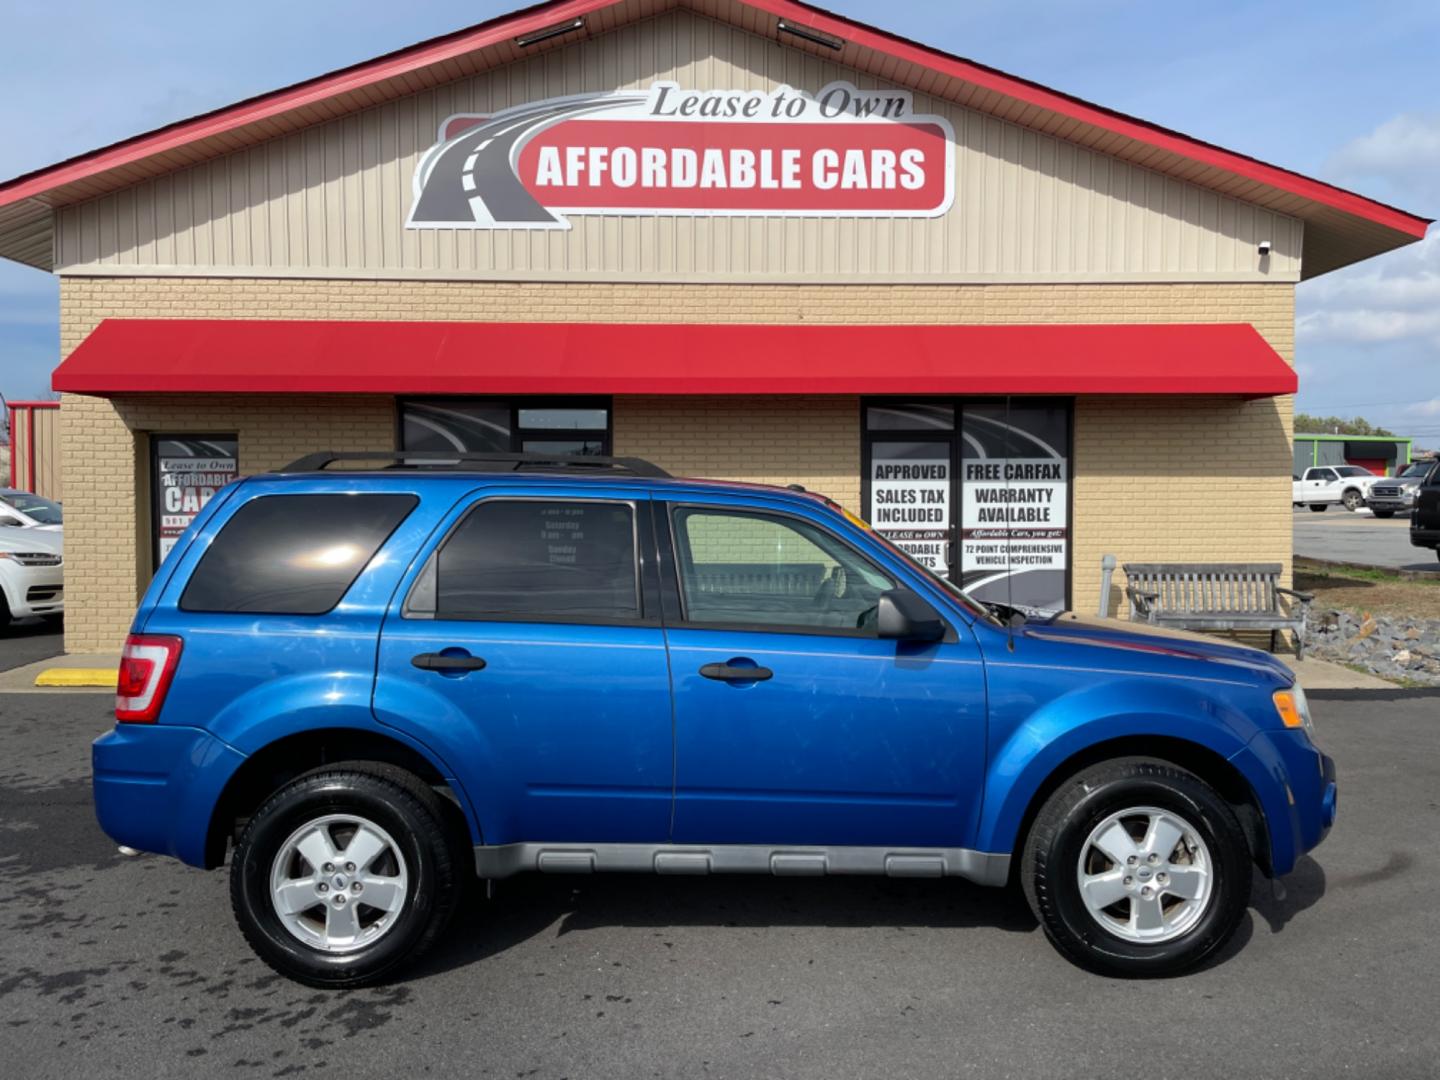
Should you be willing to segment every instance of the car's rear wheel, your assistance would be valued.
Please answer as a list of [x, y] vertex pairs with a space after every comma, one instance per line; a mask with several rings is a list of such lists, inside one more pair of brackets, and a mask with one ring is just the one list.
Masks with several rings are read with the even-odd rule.
[[1342, 496], [1342, 503], [1347, 510], [1352, 512], [1357, 511], [1365, 506], [1364, 497], [1362, 493], [1356, 489], [1347, 489]]
[[231, 874], [232, 905], [240, 928], [256, 953], [275, 970], [310, 986], [348, 989], [380, 981], [420, 955], [435, 941], [453, 913], [463, 879], [458, 860], [458, 846], [438, 796], [408, 772], [379, 764], [347, 763], [303, 775], [279, 790], [254, 813], [236, 847]]
[[1321, 503], [1313, 503], [1309, 505], [1309, 509], [1313, 512], [1323, 512], [1327, 510], [1329, 504]]
[[1020, 867], [1025, 894], [1053, 945], [1080, 965], [1103, 973], [1128, 976], [1158, 976], [1178, 973], [1208, 957], [1232, 935], [1248, 903], [1252, 871], [1249, 845], [1232, 808], [1210, 787], [1192, 773], [1155, 759], [1129, 758], [1096, 765], [1067, 780], [1044, 804], [1027, 839]]

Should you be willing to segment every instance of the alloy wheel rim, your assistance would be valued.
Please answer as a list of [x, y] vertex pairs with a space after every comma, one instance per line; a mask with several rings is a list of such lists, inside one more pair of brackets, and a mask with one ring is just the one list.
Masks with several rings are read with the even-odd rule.
[[1123, 940], [1155, 946], [1176, 939], [1192, 929], [1208, 909], [1214, 890], [1214, 865], [1209, 849], [1194, 826], [1173, 811], [1143, 805], [1112, 813], [1093, 828], [1082, 847], [1077, 867], [1079, 893], [1089, 914], [1105, 930]]
[[330, 953], [347, 953], [372, 945], [393, 928], [409, 894], [409, 874], [404, 858], [392, 837], [373, 821], [354, 815], [332, 814], [313, 819], [296, 829], [280, 847], [272, 863], [270, 885], [272, 908], [289, 933], [311, 948]]

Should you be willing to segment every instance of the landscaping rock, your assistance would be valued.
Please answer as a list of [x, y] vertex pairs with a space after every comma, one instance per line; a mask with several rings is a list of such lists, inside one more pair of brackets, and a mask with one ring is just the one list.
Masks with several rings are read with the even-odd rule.
[[1440, 620], [1380, 615], [1364, 612], [1359, 615], [1339, 610], [1313, 611], [1307, 641], [1307, 654], [1360, 667], [1381, 677], [1440, 686]]

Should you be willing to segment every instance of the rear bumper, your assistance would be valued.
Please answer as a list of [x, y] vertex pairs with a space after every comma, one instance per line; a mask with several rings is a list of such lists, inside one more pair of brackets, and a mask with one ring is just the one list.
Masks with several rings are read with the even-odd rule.
[[244, 760], [243, 754], [208, 733], [197, 728], [160, 724], [122, 724], [98, 738], [92, 745], [93, 787], [97, 818], [103, 830], [117, 843], [143, 851], [172, 855], [191, 865], [205, 866], [206, 840], [212, 813], [226, 782]]
[[1440, 548], [1440, 529], [1430, 529], [1416, 528], [1412, 525], [1410, 532], [1410, 543], [1415, 546], [1433, 549]]

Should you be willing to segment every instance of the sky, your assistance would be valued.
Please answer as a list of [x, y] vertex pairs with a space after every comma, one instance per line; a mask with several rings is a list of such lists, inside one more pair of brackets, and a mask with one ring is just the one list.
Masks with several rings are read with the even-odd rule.
[[[1103, 105], [1352, 189], [1426, 217], [1440, 217], [1440, 65], [1433, 59], [1440, 36], [1440, 4], [1432, 0], [1267, 0], [1263, 3], [1112, 0], [827, 0], [832, 10]], [[22, 0], [0, 0], [0, 180], [137, 133], [478, 22], [523, 5], [521, 0], [422, 0], [418, 3], [249, 0], [242, 6], [147, 0], [135, 4], [73, 0], [59, 7]], [[1426, 445], [1440, 446], [1440, 225], [1423, 242], [1300, 285], [1297, 296], [1298, 410], [1321, 415], [1362, 415]], [[0, 392], [11, 399], [41, 395], [59, 358], [57, 284], [49, 274], [0, 260]]]

